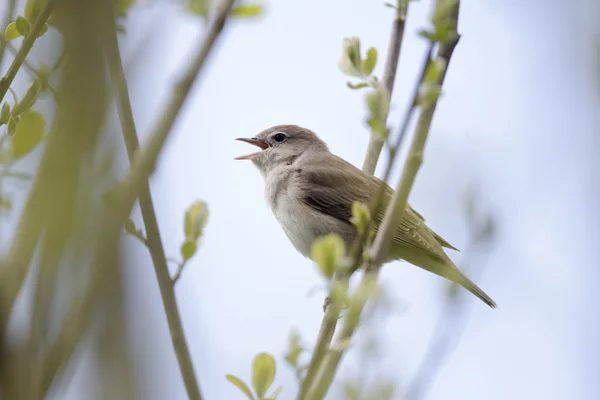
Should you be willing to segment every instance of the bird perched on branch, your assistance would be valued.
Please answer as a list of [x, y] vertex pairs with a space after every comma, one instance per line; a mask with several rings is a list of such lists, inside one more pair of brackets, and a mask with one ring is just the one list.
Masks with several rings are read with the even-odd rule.
[[[373, 218], [374, 230], [378, 228], [383, 218], [385, 210], [394, 193], [390, 187], [379, 179], [361, 170], [330, 152], [327, 145], [311, 130], [294, 125], [279, 125], [264, 130], [254, 137], [236, 139], [259, 147], [261, 151], [235, 158], [239, 160], [251, 160], [260, 171], [265, 181], [264, 196], [270, 208], [294, 247], [305, 257], [310, 257], [312, 243], [318, 238], [331, 233], [339, 234], [349, 249], [358, 232], [351, 222], [353, 202], [358, 201], [368, 205], [377, 194], [382, 183], [385, 188], [379, 213]], [[445, 253], [443, 247], [457, 250], [440, 236], [427, 227], [424, 218], [408, 204], [394, 235], [391, 248], [384, 262], [401, 259], [461, 285], [491, 307], [496, 307], [496, 303], [482, 290], [459, 270]]]

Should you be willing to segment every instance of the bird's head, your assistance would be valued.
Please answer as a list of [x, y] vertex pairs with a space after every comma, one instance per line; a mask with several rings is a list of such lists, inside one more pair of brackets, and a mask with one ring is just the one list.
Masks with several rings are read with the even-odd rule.
[[290, 165], [299, 157], [308, 152], [313, 152], [328, 151], [327, 145], [311, 130], [294, 125], [278, 125], [264, 130], [252, 138], [241, 138], [235, 139], [258, 146], [261, 150], [257, 152], [234, 158], [237, 160], [251, 160], [259, 169], [264, 176], [273, 169], [279, 166], [286, 165]]

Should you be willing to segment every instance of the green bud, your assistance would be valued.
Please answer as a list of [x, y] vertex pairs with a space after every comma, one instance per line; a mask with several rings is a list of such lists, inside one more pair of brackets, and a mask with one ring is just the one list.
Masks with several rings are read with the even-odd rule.
[[300, 355], [304, 350], [300, 343], [300, 338], [299, 334], [294, 330], [291, 335], [289, 340], [288, 351], [285, 357], [286, 361], [293, 367], [298, 367], [298, 359]]
[[15, 22], [11, 22], [6, 28], [5, 32], [5, 36], [6, 40], [10, 41], [18, 38], [22, 36], [21, 35], [18, 30]]
[[364, 77], [362, 69], [362, 62], [360, 52], [360, 39], [356, 37], [352, 37], [343, 39], [343, 53], [338, 63], [340, 69], [345, 75], [360, 77]]
[[376, 49], [372, 47], [367, 52], [367, 57], [362, 63], [362, 67], [363, 73], [367, 76], [371, 74], [377, 62], [377, 51]]
[[12, 114], [9, 118], [7, 126], [7, 134], [12, 137], [15, 134], [17, 125], [19, 121], [18, 117], [13, 117]]
[[252, 385], [259, 399], [263, 399], [267, 391], [272, 384], [274, 380], [276, 372], [276, 366], [275, 359], [270, 354], [264, 353], [259, 353], [254, 359], [252, 369]]
[[384, 136], [387, 136], [387, 128], [386, 124], [389, 110], [390, 100], [389, 94], [386, 88], [382, 85], [377, 85], [376, 89], [367, 95], [367, 103], [370, 114], [367, 120], [368, 123], [374, 131]]
[[352, 214], [351, 221], [357, 229], [360, 234], [364, 233], [370, 219], [370, 212], [366, 205], [360, 202], [355, 201], [352, 206]]
[[185, 212], [184, 229], [186, 240], [190, 242], [195, 242], [202, 236], [203, 230], [207, 223], [208, 219], [208, 208], [205, 202], [198, 200], [191, 205]]
[[26, 36], [30, 32], [31, 26], [28, 20], [23, 17], [19, 16], [16, 20], [16, 27], [18, 31], [22, 36]]
[[311, 257], [313, 261], [317, 263], [321, 272], [327, 279], [331, 279], [336, 271], [346, 253], [345, 244], [340, 236], [332, 233], [318, 239], [313, 244], [311, 250]]
[[39, 80], [34, 80], [23, 97], [14, 107], [12, 111], [13, 115], [17, 116], [21, 114], [33, 106], [35, 103], [41, 87]]

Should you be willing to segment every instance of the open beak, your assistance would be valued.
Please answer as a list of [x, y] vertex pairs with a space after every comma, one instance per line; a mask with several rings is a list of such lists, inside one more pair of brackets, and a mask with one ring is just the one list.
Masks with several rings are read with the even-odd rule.
[[[236, 140], [245, 142], [256, 146], [260, 148], [261, 150], [262, 151], [268, 148], [269, 144], [265, 141], [260, 139], [254, 138], [237, 138]], [[259, 152], [255, 152], [257, 153], [253, 153], [246, 155], [233, 158], [236, 160], [246, 160], [251, 159], [255, 156], [261, 153]]]

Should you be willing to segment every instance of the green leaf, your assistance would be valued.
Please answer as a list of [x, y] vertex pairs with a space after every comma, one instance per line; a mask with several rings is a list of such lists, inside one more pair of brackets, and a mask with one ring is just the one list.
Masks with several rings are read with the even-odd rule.
[[304, 349], [300, 344], [300, 338], [299, 334], [295, 331], [293, 331], [290, 337], [288, 351], [285, 357], [286, 360], [291, 366], [296, 367], [298, 366], [298, 359]]
[[10, 107], [8, 103], [4, 102], [1, 109], [0, 114], [0, 126], [8, 123], [10, 116]]
[[370, 218], [370, 212], [367, 206], [361, 202], [355, 201], [352, 206], [352, 213], [351, 222], [357, 229], [361, 234], [364, 233]]
[[5, 31], [5, 34], [6, 40], [10, 41], [18, 38], [22, 36], [21, 35], [18, 30], [15, 22], [11, 22], [7, 27]]
[[331, 279], [333, 276], [346, 252], [345, 247], [345, 243], [339, 235], [331, 233], [316, 240], [313, 244], [311, 250], [311, 259], [317, 263], [321, 272], [326, 278]]
[[388, 90], [382, 85], [378, 85], [376, 89], [367, 95], [367, 103], [370, 114], [367, 120], [372, 129], [383, 136], [387, 136], [387, 129], [386, 125], [389, 108], [389, 104], [390, 100]]
[[23, 17], [19, 16], [16, 20], [16, 27], [18, 31], [22, 36], [26, 36], [30, 32], [31, 26], [28, 20]]
[[19, 121], [19, 118], [17, 117], [13, 117], [12, 114], [9, 118], [7, 125], [7, 133], [10, 137], [14, 136], [14, 135], [16, 131], [16, 127]]
[[235, 386], [239, 388], [248, 398], [250, 400], [255, 400], [255, 399], [249, 387], [240, 379], [233, 375], [228, 374], [227, 376], [226, 374], [226, 379]]
[[274, 380], [276, 372], [276, 364], [274, 358], [270, 355], [266, 353], [260, 353], [254, 358], [253, 365], [253, 370], [252, 383], [256, 393], [259, 398], [263, 398]]
[[260, 15], [263, 11], [263, 5], [259, 4], [254, 4], [252, 5], [244, 5], [236, 7], [231, 10], [230, 15], [236, 17], [255, 17]]
[[343, 43], [343, 51], [342, 56], [338, 62], [338, 66], [343, 73], [350, 76], [360, 77], [364, 77], [362, 70], [362, 66], [360, 52], [360, 39], [356, 37], [349, 38], [344, 38]]
[[186, 241], [191, 242], [197, 242], [203, 234], [203, 230], [207, 223], [209, 214], [208, 208], [205, 202], [197, 200], [185, 211], [184, 229]]
[[197, 246], [196, 242], [194, 242], [186, 241], [181, 247], [181, 254], [184, 261], [185, 262], [192, 258], [194, 254], [195, 254], [197, 250]]
[[377, 51], [375, 48], [371, 47], [367, 52], [367, 57], [362, 63], [362, 67], [363, 73], [367, 76], [371, 74], [377, 62]]
[[35, 103], [41, 87], [39, 80], [34, 80], [21, 100], [14, 107], [12, 111], [12, 116], [17, 116], [21, 114], [33, 106]]
[[333, 343], [330, 350], [332, 351], [336, 351], [340, 352], [344, 351], [350, 347], [352, 343], [350, 338], [345, 338], [337, 342]]
[[277, 398], [281, 392], [283, 388], [284, 387], [280, 386], [270, 394], [266, 400], [276, 400]]
[[25, 7], [24, 14], [25, 19], [29, 21], [35, 21], [41, 12], [44, 5], [47, 0], [28, 0]]
[[187, 11], [194, 15], [205, 17], [209, 16], [208, 15], [208, 7], [207, 0], [193, 0], [189, 1], [186, 7]]
[[43, 116], [39, 113], [32, 110], [28, 110], [22, 114], [19, 122], [16, 127], [15, 133], [11, 141], [11, 153], [14, 159], [18, 159], [29, 153], [31, 151], [36, 147], [44, 136], [45, 124]]
[[352, 84], [351, 82], [347, 82], [347, 86], [352, 89], [359, 89], [364, 88], [369, 86], [369, 84], [367, 83]]

